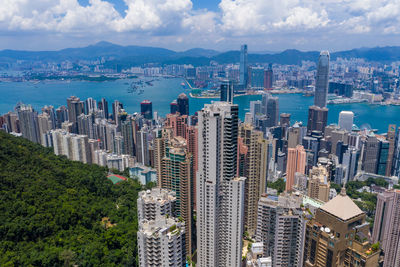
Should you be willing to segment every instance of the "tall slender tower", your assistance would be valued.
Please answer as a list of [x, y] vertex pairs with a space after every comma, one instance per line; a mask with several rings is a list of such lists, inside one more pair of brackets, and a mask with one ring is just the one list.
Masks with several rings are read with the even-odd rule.
[[77, 120], [78, 116], [83, 113], [84, 113], [84, 102], [79, 99], [79, 98], [75, 96], [72, 96], [67, 99], [68, 113], [68, 117], [69, 121], [73, 123], [73, 131], [74, 133], [78, 133]]
[[396, 125], [392, 124], [390, 124], [388, 129], [387, 136], [387, 138], [386, 138], [389, 143], [388, 157], [387, 161], [386, 170], [386, 176], [391, 176], [392, 172], [392, 168], [394, 155], [395, 146], [396, 136]]
[[252, 236], [255, 234], [257, 223], [257, 207], [259, 198], [265, 191], [266, 177], [267, 173], [266, 158], [264, 154], [267, 150], [267, 142], [263, 137], [263, 132], [256, 130], [252, 124], [242, 124], [240, 127], [240, 137], [242, 140], [247, 152], [242, 175], [246, 177], [245, 198], [245, 226], [248, 233]]
[[298, 172], [302, 174], [305, 174], [306, 157], [306, 151], [305, 151], [303, 146], [297, 144], [296, 148], [288, 148], [287, 167], [287, 172], [286, 170], [287, 175], [286, 182], [286, 191], [291, 191], [294, 183], [294, 176], [296, 172]]
[[264, 89], [268, 89], [269, 90], [273, 88], [272, 86], [273, 84], [273, 75], [272, 64], [269, 64], [269, 65], [268, 69], [264, 71]]
[[212, 266], [240, 266], [241, 258], [243, 226], [244, 218], [244, 178], [235, 178], [237, 165], [238, 119], [238, 106], [225, 102], [216, 102], [206, 105], [198, 114], [199, 121], [198, 126], [198, 165], [196, 190], [197, 200], [197, 263], [199, 267]]
[[27, 105], [22, 105], [16, 109], [18, 114], [18, 120], [19, 118], [21, 132], [23, 137], [33, 142], [40, 143], [41, 138], [40, 137], [38, 118], [38, 114], [37, 113], [30, 105], [26, 106]]
[[234, 95], [233, 90], [233, 82], [228, 80], [225, 80], [221, 83], [220, 88], [220, 101], [229, 102], [229, 103], [233, 103], [233, 99]]
[[245, 44], [241, 46], [240, 61], [240, 85], [241, 85], [245, 88], [247, 87], [248, 79], [248, 62], [247, 45]]
[[108, 119], [109, 115], [108, 110], [108, 103], [106, 99], [104, 98], [102, 98], [100, 102], [99, 100], [99, 109], [103, 111], [103, 117], [106, 119]]
[[327, 98], [329, 79], [329, 64], [330, 56], [328, 51], [322, 51], [320, 54], [318, 63], [317, 72], [315, 91], [314, 101], [314, 105], [318, 107], [322, 108], [326, 107], [327, 102]]
[[266, 109], [267, 113], [266, 114], [268, 119], [267, 126], [269, 127], [273, 127], [278, 125], [279, 121], [279, 101], [278, 97], [269, 97], [268, 100]]
[[191, 186], [193, 177], [192, 167], [193, 169], [192, 160], [192, 155], [187, 150], [187, 142], [183, 137], [177, 136], [170, 139], [165, 148], [164, 156], [161, 160], [161, 171], [157, 172], [161, 182], [160, 187], [176, 192], [177, 199], [175, 207], [177, 216], [182, 217], [185, 222], [186, 242], [185, 241], [187, 255], [189, 255], [193, 252], [192, 245], [192, 230], [193, 232], [192, 215], [193, 206], [192, 197], [192, 190]]
[[383, 267], [395, 266], [399, 266], [400, 262], [400, 199], [400, 190], [391, 190], [378, 194], [377, 199], [376, 213], [375, 218], [372, 238], [374, 242], [380, 242], [380, 243], [385, 255]]

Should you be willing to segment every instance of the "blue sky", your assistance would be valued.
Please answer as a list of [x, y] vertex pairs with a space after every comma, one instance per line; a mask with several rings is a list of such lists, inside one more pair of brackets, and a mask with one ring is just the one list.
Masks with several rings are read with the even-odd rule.
[[123, 45], [158, 46], [180, 51], [196, 47], [210, 48], [222, 51], [236, 49], [243, 43], [247, 43], [250, 51], [279, 51], [291, 48], [303, 50], [341, 50], [359, 47], [370, 47], [400, 44], [400, 0], [223, 0], [98, 0], [2, 0], [0, 7], [0, 49], [52, 50], [64, 48], [85, 46], [100, 41], [108, 41]]

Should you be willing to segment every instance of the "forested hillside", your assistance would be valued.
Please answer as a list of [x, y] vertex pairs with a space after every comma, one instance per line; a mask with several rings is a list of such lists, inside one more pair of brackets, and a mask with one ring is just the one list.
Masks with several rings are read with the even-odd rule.
[[137, 224], [136, 199], [141, 187], [136, 181], [131, 180], [114, 185], [106, 177], [107, 169], [94, 165], [89, 165], [71, 161], [62, 156], [55, 156], [51, 150], [30, 142], [22, 138], [17, 138], [0, 131], [0, 266], [70, 266], [74, 265], [83, 266], [137, 266], [136, 236]]

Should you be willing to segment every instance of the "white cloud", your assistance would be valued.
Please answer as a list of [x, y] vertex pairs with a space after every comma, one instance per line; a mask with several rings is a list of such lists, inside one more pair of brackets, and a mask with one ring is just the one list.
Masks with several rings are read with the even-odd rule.
[[222, 13], [222, 30], [233, 32], [239, 35], [244, 35], [248, 33], [253, 33], [253, 34], [273, 32], [280, 30], [290, 30], [295, 29], [299, 30], [306, 29], [312, 29], [326, 26], [328, 22], [328, 15], [324, 9], [320, 10], [314, 9], [314, 3], [309, 3], [298, 0], [272, 0], [268, 1], [260, 0], [222, 0], [220, 6]]
[[85, 6], [80, 5], [77, 0], [38, 0], [34, 1], [22, 0], [2, 0], [6, 1], [0, 5], [0, 23], [5, 24], [10, 29], [33, 30], [44, 30], [66, 32], [85, 31], [89, 32], [94, 31], [114, 31], [118, 32], [135, 31], [151, 31], [160, 28], [179, 25], [183, 19], [187, 17], [192, 8], [192, 2], [189, 0], [125, 0], [127, 7], [126, 13], [123, 17], [117, 12], [111, 3], [103, 0], [90, 0], [89, 5]]
[[400, 0], [237, 0], [220, 0], [219, 10], [213, 12], [205, 9], [197, 10], [193, 8], [192, 0], [125, 0], [126, 10], [120, 13], [116, 10], [110, 0], [89, 0], [89, 4], [85, 6], [79, 4], [78, 0], [1, 0], [0, 9], [0, 32], [33, 32], [37, 34], [55, 34], [93, 37], [111, 40], [113, 35], [120, 35], [139, 36], [143, 41], [146, 37], [149, 43], [163, 45], [163, 40], [185, 44], [197, 45], [216, 43], [221, 44], [225, 43], [230, 44], [232, 40], [244, 40], [248, 38], [257, 39], [265, 44], [272, 43], [271, 39], [285, 41], [304, 40], [300, 43], [306, 43], [310, 36], [320, 36], [320, 40], [327, 36], [340, 38], [345, 34], [349, 36], [370, 36], [377, 37], [394, 36], [400, 32]]
[[188, 16], [188, 12], [192, 9], [192, 2], [188, 0], [124, 0], [128, 8], [125, 16], [113, 21], [113, 29], [119, 32], [128, 31], [145, 30], [152, 30], [160, 28], [176, 27], [180, 23], [182, 19]]
[[182, 20], [182, 27], [192, 32], [210, 34], [210, 33], [214, 33], [217, 29], [216, 28], [216, 24], [217, 14], [213, 12], [203, 11], [194, 14], [190, 16], [188, 16]]
[[321, 27], [325, 27], [329, 22], [328, 16], [326, 11], [322, 10], [320, 14], [317, 13], [308, 8], [298, 7], [294, 7], [291, 11], [288, 17], [283, 20], [279, 21], [280, 22], [273, 23], [273, 26], [280, 28], [287, 28], [291, 29], [295, 28], [299, 29], [312, 29]]

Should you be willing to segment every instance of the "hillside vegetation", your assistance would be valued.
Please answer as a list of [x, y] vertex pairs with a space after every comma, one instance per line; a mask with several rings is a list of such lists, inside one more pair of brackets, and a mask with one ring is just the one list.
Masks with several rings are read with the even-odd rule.
[[88, 165], [77, 162], [73, 162], [62, 156], [55, 156], [51, 149], [45, 148], [21, 138], [17, 138], [0, 131], [0, 266], [137, 266], [137, 254], [136, 241], [137, 223], [136, 200], [141, 187], [136, 181], [130, 179], [114, 186], [106, 177], [107, 169], [94, 165]]

